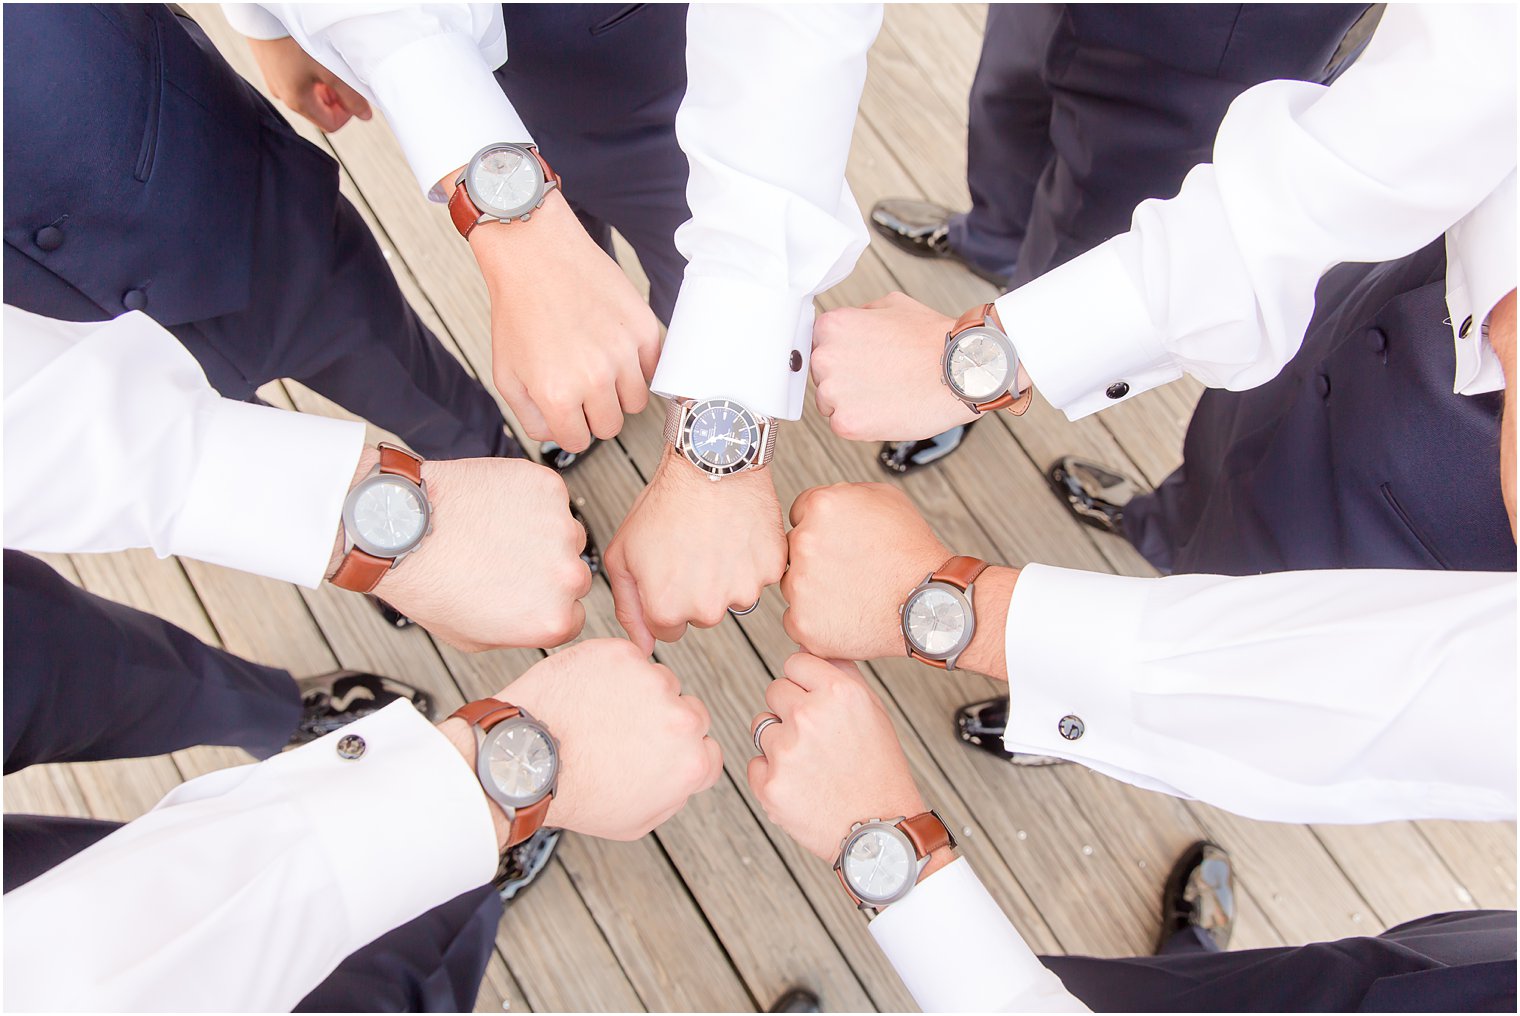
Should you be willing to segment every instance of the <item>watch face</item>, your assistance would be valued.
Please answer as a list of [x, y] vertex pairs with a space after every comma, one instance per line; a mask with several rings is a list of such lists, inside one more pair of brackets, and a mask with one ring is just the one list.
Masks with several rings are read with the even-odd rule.
[[959, 590], [941, 583], [933, 583], [914, 593], [907, 603], [904, 612], [904, 631], [911, 645], [924, 655], [934, 659], [946, 659], [969, 643], [971, 613], [968, 602]]
[[495, 790], [492, 797], [514, 807], [525, 807], [541, 799], [553, 786], [557, 771], [558, 760], [556, 744], [546, 730], [537, 722], [523, 715], [497, 724], [487, 734], [478, 763], [482, 782]]
[[729, 400], [708, 400], [693, 404], [688, 410], [684, 432], [683, 448], [688, 458], [701, 468], [713, 475], [726, 475], [743, 469], [749, 464], [759, 444], [760, 428], [753, 414], [740, 404]]
[[524, 147], [515, 145], [500, 145], [486, 149], [473, 160], [468, 173], [467, 186], [471, 199], [481, 211], [503, 218], [514, 217], [530, 211], [536, 206], [543, 193], [544, 177], [542, 169], [536, 158]]
[[345, 508], [345, 523], [348, 533], [361, 550], [384, 557], [395, 557], [415, 546], [426, 532], [429, 518], [429, 510], [421, 491], [414, 485], [397, 477], [383, 474], [363, 480]]
[[841, 857], [841, 869], [850, 888], [859, 899], [870, 905], [882, 906], [902, 898], [916, 881], [918, 857], [904, 834], [896, 828], [882, 823], [871, 823], [857, 830], [845, 843]]
[[958, 396], [972, 402], [986, 402], [1008, 391], [1015, 381], [1016, 357], [1007, 338], [989, 328], [972, 328], [960, 334], [951, 344], [946, 361], [946, 380]]

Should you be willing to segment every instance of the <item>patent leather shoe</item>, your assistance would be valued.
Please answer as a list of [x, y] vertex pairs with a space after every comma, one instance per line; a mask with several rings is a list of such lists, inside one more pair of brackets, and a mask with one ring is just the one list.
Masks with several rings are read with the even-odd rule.
[[1138, 491], [1138, 485], [1130, 478], [1106, 467], [1068, 455], [1057, 460], [1047, 469], [1047, 479], [1054, 493], [1077, 519], [1110, 534], [1123, 535], [1123, 512]]
[[509, 904], [523, 893], [538, 877], [547, 866], [559, 844], [563, 830], [556, 828], [541, 828], [524, 841], [509, 848], [502, 856], [497, 874], [492, 883], [499, 893], [504, 904]]
[[602, 556], [599, 547], [595, 541], [586, 519], [577, 506], [575, 501], [571, 501], [569, 509], [571, 516], [582, 525], [586, 532], [586, 544], [580, 555], [581, 559], [587, 566], [593, 577], [600, 574], [602, 570]]
[[374, 595], [368, 595], [368, 599], [374, 604], [375, 608], [387, 625], [402, 630], [414, 626], [415, 622], [386, 601]]
[[975, 421], [973, 421], [929, 438], [915, 441], [885, 442], [879, 450], [878, 460], [884, 469], [895, 475], [904, 475], [932, 464], [948, 456], [961, 446]]
[[540, 460], [542, 464], [561, 474], [567, 473], [591, 455], [602, 443], [600, 439], [592, 438], [589, 446], [581, 452], [569, 452], [552, 441], [542, 442], [540, 446]]
[[408, 701], [428, 720], [435, 719], [431, 696], [421, 689], [384, 676], [354, 670], [339, 670], [327, 674], [297, 680], [302, 710], [298, 727], [286, 747], [293, 747], [310, 742], [400, 700]]
[[877, 203], [872, 209], [870, 218], [875, 231], [897, 248], [914, 256], [955, 262], [979, 277], [1003, 289], [1009, 288], [1010, 280], [1008, 275], [987, 269], [963, 257], [952, 248], [949, 242], [950, 221], [954, 213], [935, 203], [910, 198], [887, 198]]
[[1169, 940], [1180, 934], [1192, 934], [1206, 951], [1222, 951], [1228, 947], [1236, 914], [1233, 879], [1233, 866], [1227, 853], [1215, 843], [1200, 841], [1190, 846], [1174, 866], [1163, 889], [1162, 908], [1162, 927], [1156, 952], [1161, 953]]
[[804, 988], [792, 988], [782, 995], [766, 1012], [773, 1013], [821, 1013], [821, 1001], [816, 994]]
[[1006, 696], [967, 704], [957, 710], [955, 716], [958, 737], [965, 743], [1019, 767], [1040, 767], [1065, 763], [1064, 759], [1040, 754], [1011, 752], [1004, 746], [1003, 737], [1007, 724], [1009, 701]]

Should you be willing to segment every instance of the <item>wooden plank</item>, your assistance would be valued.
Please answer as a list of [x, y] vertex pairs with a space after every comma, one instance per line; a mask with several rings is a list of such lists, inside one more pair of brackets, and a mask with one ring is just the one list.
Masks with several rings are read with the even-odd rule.
[[1423, 821], [1415, 824], [1472, 896], [1474, 905], [1487, 909], [1516, 909], [1516, 827], [1514, 822], [1487, 822]]
[[1435, 913], [1473, 908], [1474, 896], [1412, 822], [1392, 822], [1373, 825], [1314, 825], [1312, 830], [1344, 873], [1371, 906], [1382, 926], [1389, 927]]

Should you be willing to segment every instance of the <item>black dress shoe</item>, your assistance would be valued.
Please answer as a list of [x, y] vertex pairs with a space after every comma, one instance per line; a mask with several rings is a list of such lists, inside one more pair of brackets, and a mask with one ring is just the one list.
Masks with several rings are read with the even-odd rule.
[[1067, 455], [1057, 460], [1047, 469], [1047, 478], [1055, 494], [1080, 521], [1111, 534], [1123, 535], [1122, 521], [1124, 509], [1138, 492], [1138, 486], [1132, 479], [1105, 467]]
[[954, 216], [950, 210], [930, 202], [905, 198], [889, 198], [876, 203], [871, 212], [871, 222], [877, 233], [887, 239], [897, 248], [915, 256], [952, 261], [961, 265], [979, 277], [1005, 290], [1010, 286], [1010, 276], [980, 266], [961, 256], [949, 245], [949, 220]]
[[804, 988], [793, 988], [784, 993], [771, 1008], [766, 1011], [770, 1013], [821, 1013], [821, 1002], [817, 995]]
[[378, 597], [367, 593], [367, 598], [373, 603], [381, 617], [388, 625], [397, 629], [404, 629], [414, 626], [415, 622], [387, 602]]
[[434, 720], [432, 700], [428, 692], [383, 676], [351, 670], [340, 670], [328, 674], [296, 680], [302, 699], [302, 713], [298, 727], [286, 747], [292, 747], [307, 743], [400, 700], [407, 700], [427, 719]]
[[891, 442], [883, 443], [877, 459], [884, 469], [896, 475], [904, 475], [929, 465], [944, 458], [959, 448], [976, 420], [929, 438], [915, 441]]
[[593, 577], [601, 573], [602, 569], [602, 557], [601, 552], [594, 539], [587, 521], [573, 501], [569, 509], [572, 517], [583, 526], [586, 531], [586, 544], [580, 555], [581, 559], [587, 566]]
[[1009, 701], [1006, 696], [968, 704], [958, 709], [955, 715], [958, 736], [964, 742], [1019, 767], [1038, 767], [1061, 764], [1067, 760], [1045, 755], [1009, 752], [1004, 745], [1003, 737], [1007, 724]]
[[590, 444], [584, 451], [578, 453], [565, 450], [552, 441], [546, 441], [540, 444], [540, 460], [542, 464], [561, 474], [567, 473], [591, 454], [603, 442], [593, 437]]
[[497, 874], [492, 883], [498, 890], [503, 903], [509, 904], [529, 887], [547, 866], [561, 840], [562, 830], [555, 828], [540, 828], [537, 832], [522, 842], [508, 849], [503, 856]]
[[1227, 853], [1212, 842], [1201, 841], [1192, 845], [1181, 857], [1170, 874], [1163, 891], [1161, 932], [1157, 948], [1158, 955], [1174, 936], [1189, 932], [1197, 936], [1199, 946], [1212, 951], [1222, 951], [1227, 948], [1232, 933], [1236, 910], [1233, 888], [1233, 868]]

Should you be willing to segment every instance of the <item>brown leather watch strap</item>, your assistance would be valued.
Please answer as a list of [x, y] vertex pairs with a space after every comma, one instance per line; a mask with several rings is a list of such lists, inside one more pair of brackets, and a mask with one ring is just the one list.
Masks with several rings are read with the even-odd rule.
[[930, 577], [930, 581], [944, 582], [965, 591], [988, 566], [987, 562], [973, 557], [965, 556], [957, 556], [951, 558]]
[[[1007, 335], [993, 302], [966, 310], [957, 320], [950, 331], [951, 337], [970, 327], [990, 326]], [[1016, 394], [1010, 390], [995, 399], [979, 404], [974, 408], [983, 413], [1006, 409], [1014, 416], [1023, 416], [1032, 403], [1034, 391], [1032, 387], [1021, 394]], [[1012, 383], [1017, 384], [1017, 376]]]
[[964, 312], [955, 322], [950, 331], [952, 336], [969, 328], [983, 326], [986, 322], [990, 314], [995, 313], [995, 309], [991, 303], [970, 308]]
[[553, 798], [552, 792], [533, 804], [517, 810], [508, 832], [508, 846], [513, 846], [526, 840], [539, 830], [543, 825]]
[[929, 811], [905, 819], [896, 826], [905, 834], [914, 847], [919, 857], [926, 857], [938, 848], [955, 846], [955, 839], [942, 819], [934, 811]]
[[423, 462], [421, 458], [397, 446], [382, 442], [379, 446], [379, 472], [387, 474], [398, 475], [420, 487], [422, 483], [421, 471]]
[[482, 215], [470, 198], [462, 177], [450, 197], [448, 203], [448, 208], [451, 219], [457, 231], [467, 240], [479, 222]]
[[462, 719], [471, 726], [479, 726], [483, 731], [487, 731], [500, 722], [520, 715], [520, 708], [493, 698], [488, 698], [469, 702], [459, 708], [449, 717]]
[[373, 590], [393, 564], [392, 559], [373, 556], [357, 547], [352, 547], [342, 560], [330, 580], [333, 585], [356, 592], [367, 593]]

